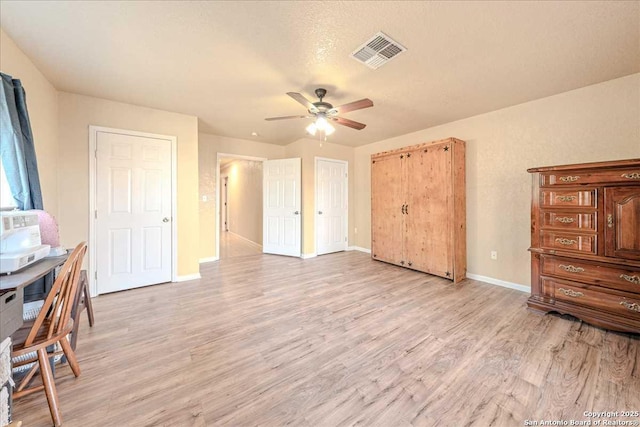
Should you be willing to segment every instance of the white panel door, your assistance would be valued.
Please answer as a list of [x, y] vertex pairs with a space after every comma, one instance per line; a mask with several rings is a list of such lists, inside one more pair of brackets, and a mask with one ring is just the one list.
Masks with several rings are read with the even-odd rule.
[[263, 252], [265, 253], [300, 257], [301, 253], [301, 159], [297, 158], [263, 161]]
[[171, 216], [172, 199], [171, 180], [171, 140], [98, 131], [96, 137], [96, 249], [97, 287], [100, 294], [171, 281], [172, 275], [171, 257], [172, 249]]
[[348, 212], [347, 189], [347, 162], [318, 159], [316, 165], [316, 249], [318, 255], [347, 250], [347, 224]]

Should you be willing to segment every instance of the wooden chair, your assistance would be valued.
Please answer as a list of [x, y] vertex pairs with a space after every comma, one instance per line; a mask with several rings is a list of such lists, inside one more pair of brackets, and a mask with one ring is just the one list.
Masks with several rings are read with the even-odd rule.
[[86, 270], [81, 270], [80, 275], [79, 282], [72, 310], [71, 317], [74, 321], [73, 332], [72, 330], [70, 341], [72, 349], [75, 351], [79, 331], [80, 319], [81, 313], [85, 310], [87, 311], [89, 326], [92, 327], [94, 323], [94, 317]]
[[[60, 426], [62, 422], [58, 404], [58, 399], [52, 367], [49, 361], [52, 357], [64, 354], [73, 372], [76, 377], [80, 375], [80, 369], [74, 352], [70, 345], [67, 335], [73, 330], [73, 321], [71, 314], [77, 291], [83, 259], [87, 249], [86, 242], [82, 242], [73, 251], [63, 266], [36, 319], [28, 322], [12, 336], [14, 343], [12, 357], [23, 356], [34, 352], [38, 355], [19, 362], [14, 365], [19, 366], [35, 362], [33, 366], [19, 383], [13, 394], [14, 399], [44, 389], [55, 427]], [[27, 388], [34, 375], [39, 368], [43, 385]], [[63, 351], [55, 351], [55, 346], [58, 342]], [[53, 347], [54, 351], [48, 351], [48, 347]]]

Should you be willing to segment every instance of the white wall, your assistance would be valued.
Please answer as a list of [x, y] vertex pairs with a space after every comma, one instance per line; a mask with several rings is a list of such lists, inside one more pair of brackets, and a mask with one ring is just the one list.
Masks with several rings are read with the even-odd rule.
[[198, 247], [192, 244], [199, 239], [198, 191], [198, 125], [196, 117], [64, 92], [59, 92], [59, 152], [60, 214], [59, 218], [62, 243], [68, 247], [74, 246], [77, 242], [88, 239], [89, 215], [89, 126], [93, 125], [175, 136], [177, 137], [177, 229], [178, 275], [187, 276], [199, 273]]
[[[468, 272], [523, 285], [530, 285], [530, 258], [527, 250], [530, 243], [530, 218], [531, 178], [526, 169], [531, 167], [640, 157], [640, 73], [458, 121], [355, 148], [355, 191], [351, 200], [356, 210], [354, 226], [359, 229], [354, 244], [370, 249], [370, 154], [452, 136], [466, 141], [467, 242]], [[490, 250], [498, 250], [498, 261], [490, 260]]]

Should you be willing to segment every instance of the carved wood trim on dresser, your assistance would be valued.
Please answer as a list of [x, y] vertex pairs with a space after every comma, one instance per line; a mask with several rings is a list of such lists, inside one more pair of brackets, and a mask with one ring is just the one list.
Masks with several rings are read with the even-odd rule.
[[530, 308], [547, 312], [552, 311], [572, 315], [589, 323], [605, 328], [625, 332], [640, 333], [640, 159], [625, 160], [527, 169], [533, 177], [531, 212], [531, 251], [532, 265], [531, 296], [527, 302]]

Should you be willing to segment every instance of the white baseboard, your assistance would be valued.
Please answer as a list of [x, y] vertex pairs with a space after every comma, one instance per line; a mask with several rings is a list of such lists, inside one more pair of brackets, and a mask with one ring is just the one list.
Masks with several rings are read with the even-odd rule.
[[506, 281], [485, 276], [475, 274], [467, 272], [466, 277], [470, 279], [476, 280], [503, 287], [512, 289], [527, 293], [531, 293], [531, 287]]
[[317, 254], [315, 253], [311, 253], [307, 254], [301, 254], [301, 258], [303, 259], [307, 259], [317, 257]]
[[228, 233], [232, 234], [238, 238], [245, 241], [249, 244], [253, 245], [262, 249], [262, 245], [236, 233], [235, 232], [227, 231]]
[[217, 261], [219, 260], [219, 257], [217, 256], [214, 257], [200, 258], [199, 261], [200, 264], [205, 263]]
[[369, 249], [357, 246], [349, 246], [348, 248], [347, 246], [347, 251], [358, 251], [366, 253], [371, 254], [371, 249]]
[[194, 273], [194, 274], [179, 276], [177, 276], [175, 282], [182, 282], [187, 281], [196, 280], [201, 278], [201, 275], [198, 273]]

